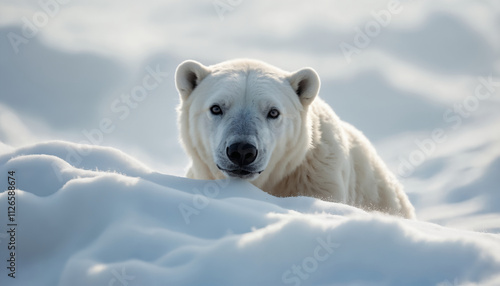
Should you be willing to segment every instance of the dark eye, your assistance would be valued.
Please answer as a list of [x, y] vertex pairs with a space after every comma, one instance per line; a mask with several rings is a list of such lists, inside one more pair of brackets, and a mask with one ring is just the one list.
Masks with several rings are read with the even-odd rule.
[[268, 118], [273, 119], [274, 119], [278, 118], [280, 114], [278, 110], [274, 108], [270, 110], [268, 114]]
[[222, 108], [221, 110], [220, 106], [216, 105], [213, 105], [210, 109], [211, 113], [214, 115], [222, 115]]

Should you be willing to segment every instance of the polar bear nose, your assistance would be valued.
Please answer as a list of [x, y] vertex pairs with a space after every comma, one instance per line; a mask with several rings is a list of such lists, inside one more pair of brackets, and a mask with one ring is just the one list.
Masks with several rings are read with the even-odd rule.
[[248, 165], [255, 161], [258, 153], [257, 149], [254, 145], [247, 143], [241, 142], [237, 142], [239, 143], [234, 143], [227, 147], [226, 152], [228, 157], [231, 161], [239, 166], [243, 166]]

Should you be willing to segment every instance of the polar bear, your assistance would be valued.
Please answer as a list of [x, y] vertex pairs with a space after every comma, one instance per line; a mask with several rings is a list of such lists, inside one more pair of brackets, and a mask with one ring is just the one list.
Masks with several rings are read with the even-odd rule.
[[192, 161], [187, 173], [187, 178], [200, 179], [223, 179], [227, 177], [234, 177], [247, 180], [257, 187], [274, 196], [310, 196], [330, 201], [344, 203], [370, 211], [378, 211], [409, 218], [415, 218], [414, 209], [402, 187], [380, 158], [371, 144], [363, 134], [348, 123], [341, 121], [329, 106], [317, 96], [320, 88], [320, 78], [312, 68], [304, 68], [294, 72], [287, 72], [260, 61], [245, 59], [236, 59], [209, 66], [190, 60], [183, 62], [176, 68], [175, 81], [181, 102], [177, 109], [181, 143]]

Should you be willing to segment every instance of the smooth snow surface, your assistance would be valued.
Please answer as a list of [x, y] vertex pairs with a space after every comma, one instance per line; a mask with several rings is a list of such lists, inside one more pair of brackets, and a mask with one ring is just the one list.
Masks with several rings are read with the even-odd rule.
[[[16, 279], [8, 278], [6, 264], [8, 236], [0, 236], [0, 255], [3, 261], [0, 271], [0, 285], [282, 285], [500, 285], [500, 235], [453, 229], [425, 222], [414, 221], [365, 212], [355, 208], [305, 197], [283, 198], [273, 197], [242, 181], [199, 181], [175, 177], [155, 172], [124, 153], [113, 148], [80, 145], [61, 141], [51, 141], [9, 151], [0, 156], [0, 186], [6, 190], [8, 171], [15, 171], [16, 190]], [[4, 191], [0, 196], [2, 234], [6, 234], [8, 193]]]

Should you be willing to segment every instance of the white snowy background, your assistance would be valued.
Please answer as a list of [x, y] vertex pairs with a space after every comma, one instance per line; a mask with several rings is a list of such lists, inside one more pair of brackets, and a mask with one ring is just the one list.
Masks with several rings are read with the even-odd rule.
[[[188, 1], [48, 0], [36, 1], [0, 0], [0, 285], [406, 285], [500, 285], [500, 51], [500, 4], [496, 1], [248, 1], [242, 0]], [[364, 132], [402, 183], [416, 209], [418, 221], [408, 221], [309, 198], [274, 198], [244, 182], [204, 182], [180, 178], [189, 162], [178, 141], [175, 108], [179, 100], [174, 84], [175, 67], [185, 59], [194, 59], [208, 65], [236, 57], [256, 58], [290, 71], [309, 66], [318, 72], [322, 81], [320, 94], [341, 118]], [[16, 171], [16, 278], [8, 278], [9, 254], [7, 171]], [[348, 44], [352, 49], [350, 55], [342, 51]]]

